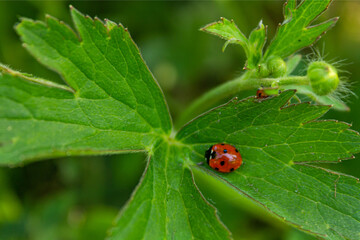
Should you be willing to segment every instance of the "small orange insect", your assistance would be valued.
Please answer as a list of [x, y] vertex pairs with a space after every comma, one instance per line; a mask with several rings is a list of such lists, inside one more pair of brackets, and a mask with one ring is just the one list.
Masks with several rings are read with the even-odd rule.
[[256, 98], [262, 99], [267, 98], [270, 96], [266, 94], [264, 90], [265, 89], [258, 89], [256, 93]]
[[269, 88], [259, 88], [256, 93], [256, 98], [260, 99], [264, 99], [274, 95], [280, 94], [281, 92], [282, 91], [276, 88], [272, 88], [268, 87]]

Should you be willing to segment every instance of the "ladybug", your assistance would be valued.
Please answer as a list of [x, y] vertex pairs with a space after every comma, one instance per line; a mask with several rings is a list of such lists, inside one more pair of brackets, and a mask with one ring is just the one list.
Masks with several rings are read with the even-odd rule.
[[208, 165], [215, 170], [221, 172], [228, 173], [233, 171], [240, 167], [242, 163], [242, 158], [239, 152], [234, 146], [227, 144], [222, 143], [220, 144], [216, 144], [211, 146], [205, 153], [205, 158], [207, 162]]
[[260, 99], [264, 99], [269, 97], [268, 93], [267, 95], [264, 89], [258, 89], [256, 93], [256, 98]]
[[263, 99], [267, 98], [271, 96], [277, 95], [281, 93], [281, 90], [280, 90], [276, 88], [269, 87], [265, 88], [262, 87], [258, 89], [256, 93], [256, 98], [259, 99]]

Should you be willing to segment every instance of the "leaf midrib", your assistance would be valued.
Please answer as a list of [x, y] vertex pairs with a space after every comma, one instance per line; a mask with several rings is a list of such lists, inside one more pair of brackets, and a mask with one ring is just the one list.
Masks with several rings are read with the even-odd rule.
[[[90, 120], [89, 125], [78, 123], [62, 121], [60, 121], [45, 119], [36, 118], [32, 112], [29, 109], [23, 102], [16, 101], [12, 99], [5, 96], [4, 97], [8, 99], [24, 106], [28, 111], [30, 113], [31, 117], [23, 118], [14, 118], [4, 117], [0, 117], [0, 119], [10, 120], [25, 121], [32, 120], [39, 121], [52, 122], [59, 123], [67, 125], [74, 125], [83, 126], [87, 127], [92, 128], [95, 130], [102, 131], [110, 131], [123, 132], [127, 132], [143, 134], [149, 134], [158, 135], [159, 137], [164, 136], [160, 133], [159, 133], [153, 129], [152, 131], [141, 132], [137, 131], [123, 130], [107, 128], [100, 128], [95, 126], [91, 124]], [[86, 117], [88, 118], [88, 115], [87, 115], [83, 112]]]

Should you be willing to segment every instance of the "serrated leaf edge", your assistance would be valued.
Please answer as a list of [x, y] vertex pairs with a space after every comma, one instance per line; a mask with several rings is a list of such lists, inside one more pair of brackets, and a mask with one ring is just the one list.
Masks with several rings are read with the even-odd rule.
[[[309, 24], [306, 28], [306, 29], [310, 29], [329, 22], [334, 20], [334, 23], [330, 26], [323, 32], [309, 45], [299, 49], [295, 52], [298, 52], [305, 48], [313, 46], [324, 34], [333, 27], [339, 19], [339, 17], [335, 17], [315, 25], [310, 25], [320, 16], [328, 9], [333, 0], [330, 0], [330, 1], [324, 10], [317, 15]], [[292, 12], [290, 8], [288, 8], [291, 15], [291, 17], [287, 19], [286, 20], [285, 12], [285, 8], [287, 5], [289, 0], [287, 0], [284, 4], [283, 10], [284, 20], [282, 23], [279, 23], [274, 36], [267, 48], [265, 52], [264, 57], [266, 59], [272, 55], [268, 56], [268, 50], [274, 40], [278, 37], [279, 29], [281, 27], [289, 23], [292, 19]], [[302, 0], [298, 5], [297, 4], [295, 9], [296, 9], [301, 6], [304, 2], [306, 0]]]
[[[192, 163], [191, 167], [195, 167], [202, 171], [203, 171], [222, 181], [240, 193], [262, 206], [271, 213], [278, 217], [280, 219], [304, 231], [317, 236], [327, 237], [328, 235], [323, 234], [311, 231], [312, 230], [305, 229], [300, 225], [290, 221], [278, 214], [269, 209], [265, 204], [255, 199], [243, 191], [212, 171], [206, 168], [199, 166], [198, 164]], [[317, 122], [332, 121], [337, 123], [346, 125], [348, 128], [343, 130], [350, 131], [358, 135], [360, 135], [358, 132], [352, 129], [349, 129], [351, 125], [347, 123], [341, 121], [333, 120], [316, 120], [325, 114], [324, 112], [322, 115], [317, 117], [312, 120], [307, 121], [301, 124], [305, 125], [312, 122]], [[227, 105], [235, 101], [240, 102], [246, 101], [253, 98], [257, 99], [253, 96], [237, 101], [237, 98], [232, 99], [231, 101], [208, 111], [195, 118], [185, 125], [187, 125], [201, 116], [205, 115], [210, 112], [214, 110]], [[302, 102], [304, 103], [286, 105], [288, 104], [284, 102], [284, 105], [280, 107], [281, 110], [294, 107], [301, 104], [312, 104], [309, 102]], [[292, 162], [292, 164], [286, 164], [290, 167], [293, 165], [303, 165], [309, 167], [317, 167], [316, 165], [306, 164], [301, 164], [301, 162]], [[342, 161], [342, 160], [353, 159], [356, 157], [353, 154], [356, 154], [358, 152], [354, 152], [351, 156], [347, 158], [342, 158], [338, 159], [338, 162], [332, 162], [335, 164]], [[354, 179], [359, 183], [359, 178], [355, 177], [351, 175], [344, 174], [339, 172], [340, 175], [348, 177]], [[288, 103], [291, 98], [296, 92], [296, 90], [287, 90], [283, 92], [287, 92], [292, 91], [294, 94], [288, 98]], [[323, 168], [319, 167], [324, 171], [328, 172], [328, 169]], [[317, 105], [320, 106], [326, 106], [330, 108], [332, 106], [326, 105]], [[271, 99], [265, 99], [262, 101], [267, 101]]]

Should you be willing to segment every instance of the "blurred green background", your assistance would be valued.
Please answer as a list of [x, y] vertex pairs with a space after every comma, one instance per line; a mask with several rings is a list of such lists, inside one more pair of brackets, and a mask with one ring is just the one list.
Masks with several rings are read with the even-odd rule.
[[[268, 40], [274, 35], [277, 24], [282, 21], [282, 1], [174, 1], [170, 2], [160, 1], [77, 1], [0, 1], [0, 61], [15, 69], [58, 82], [62, 81], [58, 75], [46, 69], [38, 63], [21, 47], [21, 43], [13, 28], [20, 17], [44, 20], [46, 13], [56, 17], [72, 26], [68, 8], [70, 4], [93, 17], [108, 18], [127, 27], [142, 53], [147, 63], [164, 90], [170, 109], [175, 120], [188, 104], [199, 95], [209, 89], [241, 74], [245, 59], [241, 47], [231, 46], [224, 53], [220, 52], [224, 41], [198, 31], [199, 28], [222, 17], [232, 18], [247, 36], [261, 19], [268, 25]], [[0, 239], [65, 239], [103, 239], [120, 209], [124, 205], [140, 178], [145, 165], [145, 156], [140, 154], [98, 157], [72, 157], [32, 163], [18, 168], [0, 168]], [[235, 239], [283, 239], [289, 240], [314, 238], [296, 230], [253, 208], [236, 195], [213, 185], [217, 184], [200, 177], [198, 183], [206, 198], [219, 209], [221, 218], [233, 233]], [[340, 16], [339, 23], [316, 44], [328, 54], [326, 59], [345, 60], [346, 65], [342, 67], [350, 81], [354, 92], [359, 96], [360, 59], [360, 1], [335, 1], [330, 8], [320, 19], [325, 19], [335, 16]], [[330, 111], [324, 118], [336, 119], [352, 123], [355, 130], [360, 131], [360, 112], [358, 107], [360, 100], [356, 97], [350, 97], [347, 101], [351, 108], [350, 112], [340, 112]], [[326, 166], [360, 177], [360, 160], [351, 160], [335, 166]], [[308, 54], [310, 50], [304, 50], [303, 54]]]

